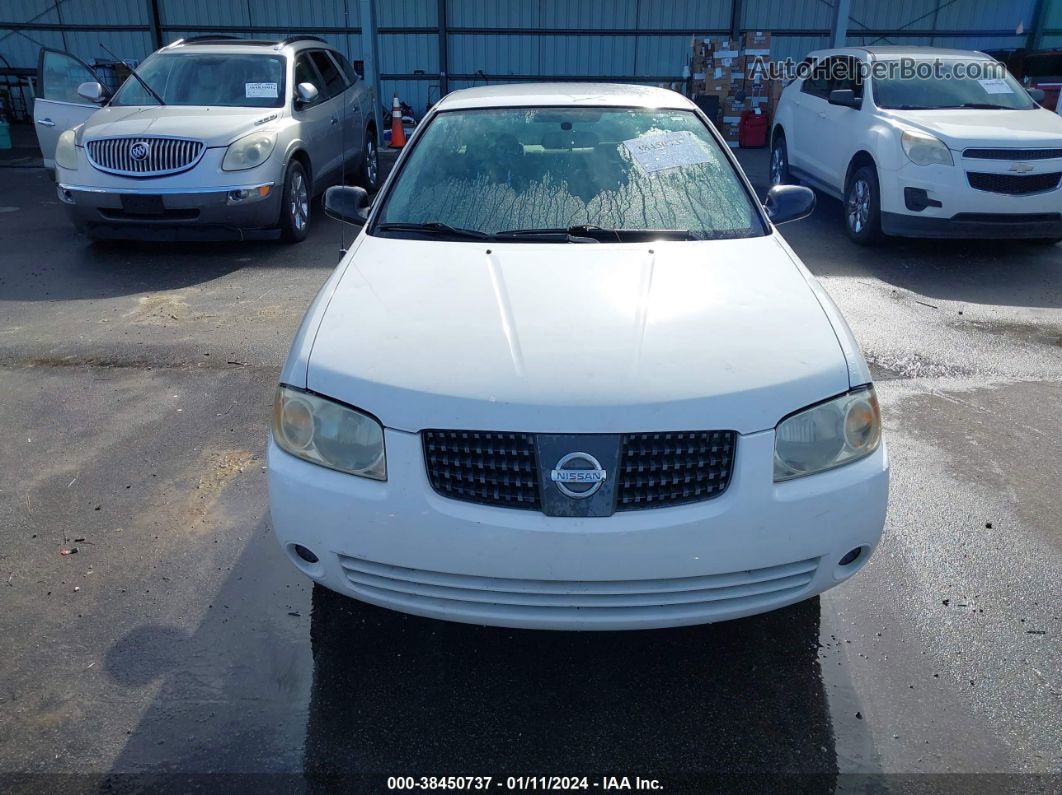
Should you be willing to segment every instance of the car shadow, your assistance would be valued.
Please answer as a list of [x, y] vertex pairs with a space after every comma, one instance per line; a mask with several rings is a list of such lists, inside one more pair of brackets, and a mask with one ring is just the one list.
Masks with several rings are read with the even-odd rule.
[[800, 773], [814, 789], [831, 789], [837, 769], [831, 725], [818, 663], [819, 599], [813, 599], [773, 613], [716, 625], [655, 631], [594, 633], [549, 632], [480, 627], [406, 616], [366, 605], [319, 587], [314, 590], [311, 626], [314, 672], [304, 756], [305, 775], [315, 781], [340, 780], [354, 773], [431, 775], [443, 772], [491, 771], [496, 774], [605, 773], [662, 777], [670, 790], [754, 775]]
[[105, 667], [118, 693], [150, 685], [155, 693], [113, 764], [109, 777], [117, 787], [137, 782], [156, 789], [207, 775], [213, 784], [228, 776], [265, 775], [273, 786], [329, 789], [338, 780], [358, 791], [381, 791], [385, 775], [642, 775], [668, 781], [668, 791], [703, 791], [705, 786], [737, 790], [765, 776], [786, 776], [786, 788], [832, 790], [838, 770], [834, 736], [819, 660], [820, 603], [816, 598], [761, 616], [708, 626], [636, 632], [584, 633], [508, 630], [423, 619], [373, 607], [309, 584], [258, 524], [194, 631], [152, 624], [133, 629], [114, 642]]
[[6, 171], [4, 178], [10, 186], [10, 202], [19, 210], [5, 216], [5, 226], [0, 229], [0, 301], [47, 301], [120, 297], [150, 291], [179, 289], [209, 282], [245, 268], [334, 268], [341, 256], [340, 250], [354, 237], [354, 231], [325, 216], [320, 200], [316, 198], [307, 239], [298, 245], [269, 240], [208, 242], [91, 241], [74, 230], [55, 197], [55, 185], [43, 170]]
[[1062, 245], [1052, 245], [1022, 240], [945, 240], [902, 238], [887, 238], [882, 244], [872, 247], [860, 246], [850, 240], [844, 231], [842, 202], [817, 192], [818, 207], [808, 220], [782, 227], [782, 233], [810, 270], [818, 276], [857, 276], [861, 272], [899, 288], [930, 298], [977, 304], [1048, 308], [1062, 308]]

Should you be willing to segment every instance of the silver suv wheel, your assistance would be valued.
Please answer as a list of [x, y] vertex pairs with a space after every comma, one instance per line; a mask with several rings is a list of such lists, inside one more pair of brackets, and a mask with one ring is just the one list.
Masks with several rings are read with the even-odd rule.
[[309, 200], [308, 191], [305, 179], [301, 171], [295, 171], [292, 175], [292, 180], [289, 211], [293, 227], [300, 232], [305, 229], [309, 219]]
[[371, 135], [366, 138], [364, 155], [365, 163], [366, 187], [372, 189], [376, 188], [379, 169], [377, 147]]

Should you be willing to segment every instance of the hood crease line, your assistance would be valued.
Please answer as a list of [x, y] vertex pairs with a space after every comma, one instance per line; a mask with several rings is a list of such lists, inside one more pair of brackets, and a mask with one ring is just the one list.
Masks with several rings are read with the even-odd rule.
[[523, 357], [513, 318], [513, 313], [503, 276], [498, 265], [497, 258], [488, 251], [486, 255], [487, 266], [499, 313], [502, 326], [502, 330], [508, 344], [511, 359], [516, 374], [522, 378], [525, 373]]

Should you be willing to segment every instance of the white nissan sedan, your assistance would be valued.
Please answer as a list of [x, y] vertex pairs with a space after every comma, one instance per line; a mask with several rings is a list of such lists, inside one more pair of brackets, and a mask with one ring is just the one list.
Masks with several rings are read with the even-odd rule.
[[837, 308], [778, 233], [774, 225], [810, 214], [815, 199], [806, 187], [776, 186], [762, 208], [732, 154], [697, 106], [670, 90], [622, 85], [540, 84], [469, 89], [448, 94], [423, 120], [373, 204], [361, 188], [335, 187], [325, 197], [329, 214], [364, 227], [307, 312], [283, 371], [276, 398], [268, 458], [272, 521], [278, 540], [293, 564], [320, 585], [379, 606], [452, 621], [543, 629], [608, 630], [667, 627], [733, 619], [786, 606], [838, 585], [866, 564], [881, 536], [886, 513], [888, 466], [877, 400], [866, 362]]

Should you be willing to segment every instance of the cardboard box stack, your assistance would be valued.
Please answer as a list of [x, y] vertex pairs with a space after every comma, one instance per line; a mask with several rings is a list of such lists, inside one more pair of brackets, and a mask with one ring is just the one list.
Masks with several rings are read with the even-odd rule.
[[694, 36], [691, 42], [691, 52], [689, 64], [691, 98], [714, 96], [719, 98], [719, 112], [715, 122], [729, 145], [738, 148], [741, 116], [744, 111], [773, 115], [781, 90], [779, 81], [769, 79], [764, 65], [770, 61], [771, 32], [748, 31], [739, 40], [725, 39], [714, 40], [704, 36]]

